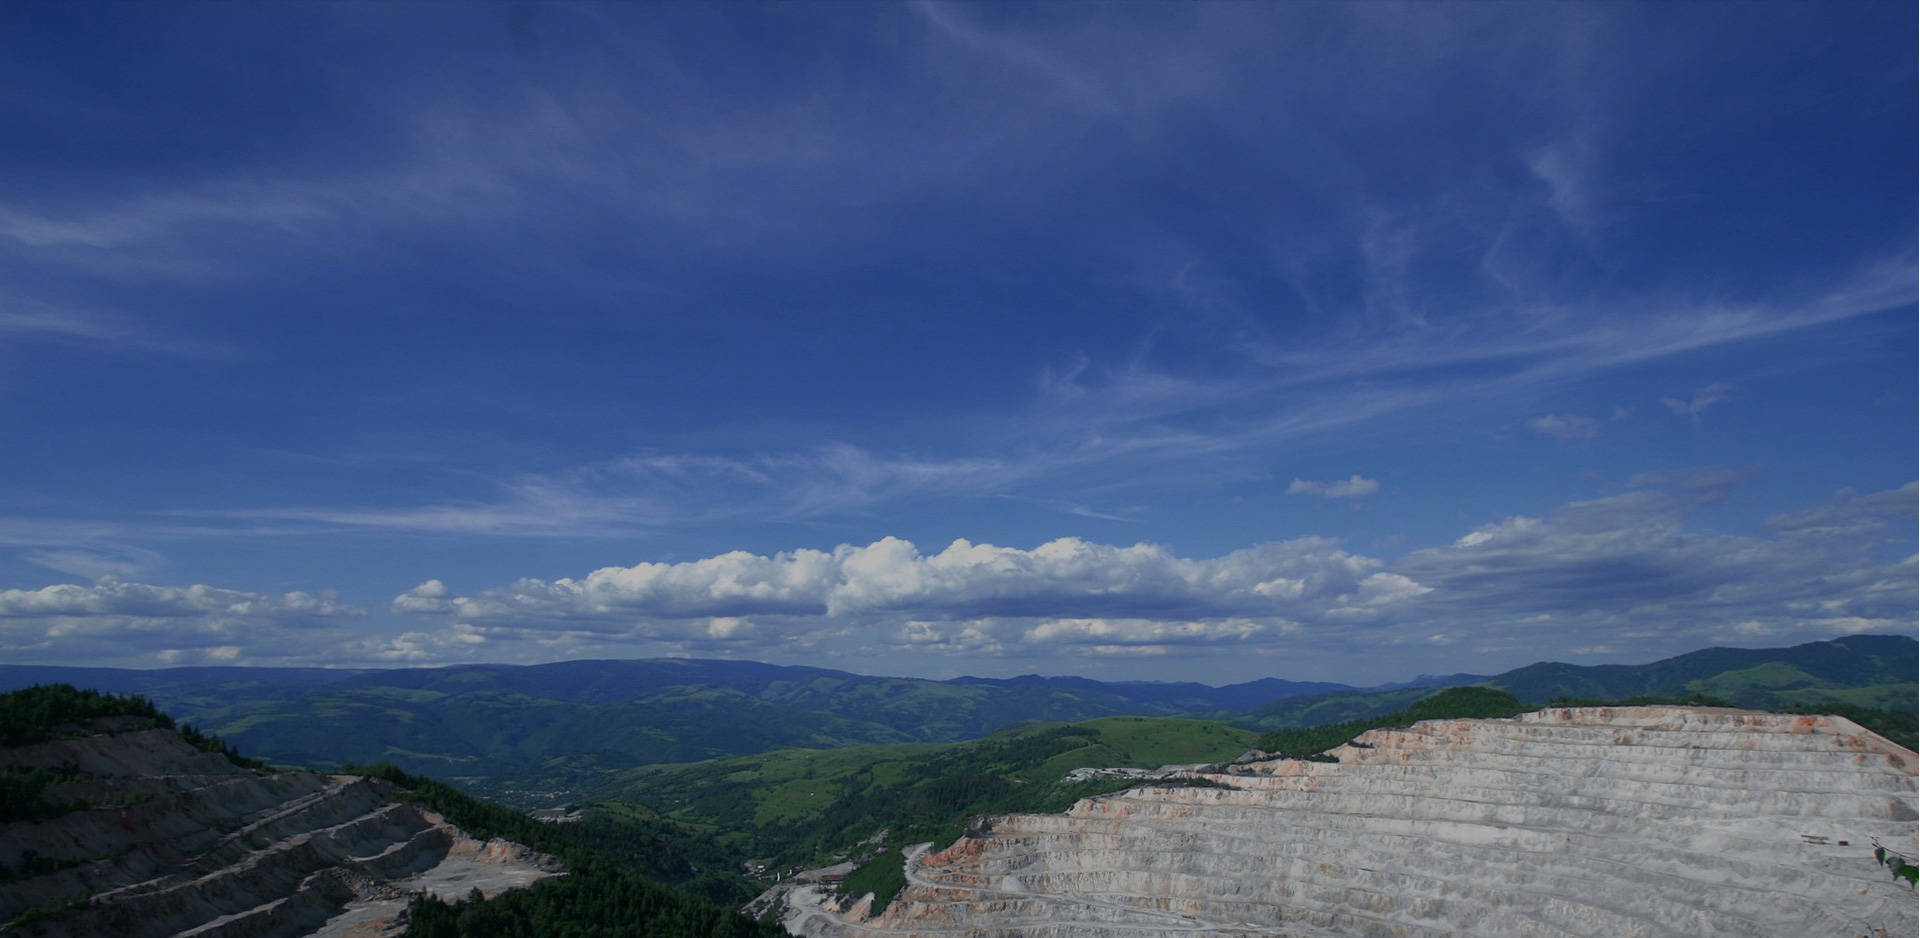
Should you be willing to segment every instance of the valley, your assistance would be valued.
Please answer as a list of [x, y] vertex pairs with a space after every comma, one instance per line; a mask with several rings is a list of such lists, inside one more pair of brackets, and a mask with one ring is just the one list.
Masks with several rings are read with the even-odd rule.
[[169, 712], [269, 761], [320, 768], [379, 762], [458, 782], [475, 793], [531, 809], [596, 796], [614, 779], [641, 766], [685, 763], [793, 748], [819, 750], [868, 745], [959, 742], [1033, 722], [1078, 722], [1110, 716], [1175, 716], [1215, 721], [1258, 732], [1327, 724], [1393, 712], [1449, 684], [1480, 684], [1509, 691], [1526, 704], [1545, 704], [1556, 697], [1611, 699], [1699, 694], [1742, 707], [1841, 706], [1912, 709], [1917, 644], [1909, 637], [1866, 635], [1779, 649], [1708, 649], [1645, 665], [1588, 667], [1544, 662], [1494, 676], [1454, 675], [1377, 688], [1269, 679], [1222, 687], [1191, 683], [1103, 682], [1074, 677], [962, 678], [944, 681], [860, 675], [827, 669], [694, 659], [564, 662], [546, 665], [374, 670], [191, 668], [145, 671], [0, 665], [0, 691], [51, 680], [148, 697]]
[[460, 0], [0, 0], [0, 821], [0, 938], [1920, 938], [1920, 65], [1920, 1], [1388, 0]]
[[[102, 740], [179, 739], [201, 767], [219, 760], [224, 793], [264, 785], [280, 799], [238, 798], [233, 821], [196, 813], [192, 784], [115, 781], [115, 796], [156, 817], [187, 816], [214, 843], [246, 827], [267, 855], [347, 858], [274, 875], [272, 889], [237, 890], [218, 902], [142, 899], [207, 909], [212, 920], [293, 923], [235, 926], [232, 934], [345, 934], [408, 909], [416, 935], [468, 935], [472, 921], [559, 922], [621, 908], [578, 896], [647, 895], [646, 908], [701, 909], [685, 922], [745, 907], [769, 929], [777, 918], [800, 934], [1019, 932], [1044, 916], [1072, 922], [1074, 934], [1284, 933], [1311, 936], [1389, 931], [1533, 934], [1513, 922], [1541, 920], [1518, 868], [1478, 851], [1545, 835], [1592, 855], [1580, 876], [1630, 867], [1645, 853], [1717, 881], [1762, 875], [1749, 863], [1722, 870], [1713, 846], [1779, 855], [1762, 834], [1707, 823], [1779, 786], [1808, 795], [1777, 807], [1769, 830], [1830, 821], [1827, 883], [1853, 883], [1876, 841], [1912, 857], [1913, 639], [1867, 635], [1788, 649], [1714, 649], [1640, 666], [1594, 669], [1544, 663], [1446, 688], [1424, 685], [1293, 693], [1297, 686], [1110, 685], [1070, 678], [927, 682], [724, 662], [576, 662], [561, 666], [295, 675], [287, 688], [243, 669], [101, 673], [102, 683], [141, 683], [223, 719], [209, 736], [154, 709]], [[113, 868], [161, 871], [126, 896], [202, 887], [218, 878], [164, 872], [216, 861], [121, 845], [20, 856], [11, 918], [86, 930], [141, 877], [116, 885]], [[301, 737], [322, 773], [269, 768], [225, 735], [284, 732], [301, 713], [327, 731]], [[421, 891], [457, 901], [468, 884], [524, 885], [565, 865], [567, 876], [484, 903], [408, 904]], [[706, 756], [725, 729], [777, 709], [783, 716], [728, 744], [760, 751], [668, 761], [673, 753]], [[1846, 712], [1873, 730], [1841, 717], [1741, 716], [1709, 689], [1758, 706]], [[1455, 918], [1459, 897], [1499, 889], [1511, 919]], [[1394, 887], [1430, 897], [1380, 909], [1363, 881], [1390, 868]], [[1147, 712], [1069, 720], [1012, 720], [1021, 701], [1047, 713], [1130, 707]], [[479, 863], [544, 855], [545, 873], [481, 875]], [[953, 711], [916, 732], [937, 737], [1013, 721], [963, 739], [908, 739], [911, 720], [945, 706]], [[814, 716], [846, 736], [810, 735], [811, 746], [775, 745]], [[31, 792], [58, 807], [97, 779], [76, 786], [64, 776]], [[696, 708], [626, 739], [627, 723], [679, 707]], [[1584, 707], [1579, 696], [1611, 692], [1650, 708]], [[1293, 884], [1271, 894], [1232, 885], [1238, 875]], [[313, 818], [311, 834], [246, 818]], [[569, 823], [541, 824], [525, 812], [557, 804]], [[1892, 776], [1868, 758], [1820, 766], [1818, 759], [1885, 754]], [[1676, 892], [1655, 916], [1673, 918], [1688, 901]], [[1650, 827], [1692, 840], [1643, 844]], [[1217, 879], [1238, 900], [1191, 889]], [[1893, 798], [1867, 807], [1858, 785]], [[1133, 843], [1183, 845], [1133, 856]], [[354, 839], [372, 830], [403, 848]], [[664, 683], [694, 673], [717, 684]], [[91, 904], [62, 906], [82, 886]]]

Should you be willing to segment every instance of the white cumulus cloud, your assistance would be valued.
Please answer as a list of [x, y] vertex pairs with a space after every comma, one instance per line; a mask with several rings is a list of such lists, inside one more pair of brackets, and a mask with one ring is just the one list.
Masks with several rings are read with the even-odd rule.
[[169, 664], [230, 663], [305, 654], [329, 632], [366, 617], [366, 610], [342, 602], [329, 593], [298, 591], [270, 594], [204, 585], [169, 586], [133, 583], [106, 576], [90, 585], [56, 584], [37, 589], [0, 589], [0, 652], [21, 661], [41, 657]]
[[1307, 538], [1255, 546], [1212, 559], [1182, 558], [1160, 545], [1115, 546], [1062, 537], [1028, 550], [956, 540], [937, 553], [925, 554], [909, 541], [888, 536], [865, 546], [841, 545], [829, 551], [803, 549], [766, 556], [737, 551], [692, 561], [602, 568], [577, 579], [526, 579], [470, 597], [453, 596], [435, 579], [395, 597], [392, 606], [401, 613], [449, 613], [465, 621], [545, 622], [568, 627], [593, 628], [587, 623], [764, 615], [804, 617], [906, 615], [921, 619], [1108, 615], [1121, 618], [1188, 619], [1279, 613], [1292, 604], [1361, 591], [1361, 581], [1381, 565], [1377, 560], [1348, 553], [1331, 539]]

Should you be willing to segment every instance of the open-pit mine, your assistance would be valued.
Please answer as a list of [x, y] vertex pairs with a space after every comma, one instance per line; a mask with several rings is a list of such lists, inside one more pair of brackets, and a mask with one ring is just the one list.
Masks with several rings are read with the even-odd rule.
[[[396, 799], [394, 786], [358, 776], [252, 770], [190, 745], [170, 729], [141, 729], [0, 749], [0, 768], [52, 772], [64, 779], [46, 786], [44, 799], [74, 807], [61, 815], [0, 825], [0, 864], [9, 874], [0, 884], [0, 922], [16, 922], [10, 932], [59, 938], [164, 938], [273, 938], [308, 935], [361, 938], [397, 933], [408, 898], [418, 893], [458, 899], [476, 888], [488, 895], [561, 873], [556, 861], [505, 841], [477, 842], [429, 811]], [[51, 905], [61, 914], [36, 916]]]
[[1920, 930], [1914, 890], [1875, 858], [1876, 847], [1914, 858], [1916, 755], [1844, 719], [1707, 708], [1553, 708], [1511, 719], [1443, 720], [1367, 732], [1319, 761], [1250, 757], [1189, 772], [1189, 787], [1143, 787], [1081, 801], [1065, 814], [989, 816], [952, 845], [924, 845], [908, 851], [906, 887], [876, 916], [869, 897], [837, 896], [829, 886], [803, 885], [786, 892], [783, 921], [794, 934], [810, 936], [1147, 936], [1250, 935], [1339, 938], [1722, 936], [1726, 938], [1913, 935]]

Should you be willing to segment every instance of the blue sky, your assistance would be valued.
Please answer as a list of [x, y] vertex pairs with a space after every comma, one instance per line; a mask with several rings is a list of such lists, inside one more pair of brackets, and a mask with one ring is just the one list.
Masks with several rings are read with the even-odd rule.
[[1371, 682], [1540, 661], [1639, 662], [1711, 644], [1762, 646], [1915, 627], [1915, 12], [1912, 4], [1377, 4], [8, 4], [0, 21], [0, 427], [0, 662], [152, 666], [211, 663], [385, 665], [695, 654], [917, 675], [1061, 673], [1224, 682], [1267, 676]]

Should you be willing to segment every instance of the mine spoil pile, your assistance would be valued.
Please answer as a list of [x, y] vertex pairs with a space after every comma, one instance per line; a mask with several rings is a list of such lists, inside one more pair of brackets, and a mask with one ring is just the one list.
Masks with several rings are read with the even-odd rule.
[[1501, 720], [1447, 720], [1369, 732], [1333, 751], [1338, 763], [1263, 758], [1195, 773], [1224, 787], [1144, 788], [1082, 801], [1064, 814], [993, 816], [951, 847], [909, 855], [907, 886], [879, 916], [866, 917], [867, 903], [810, 887], [789, 893], [785, 922], [793, 933], [813, 936], [902, 935], [1196, 936], [1200, 934], [1422, 938], [1444, 936], [1728, 936], [1911, 936], [1920, 930], [1913, 889], [1874, 861], [1874, 844], [1914, 857], [1916, 755], [1844, 719], [1703, 708], [1559, 708]]
[[60, 816], [0, 826], [0, 863], [15, 873], [0, 885], [0, 923], [63, 899], [78, 906], [4, 931], [30, 935], [227, 938], [273, 936], [385, 934], [415, 891], [457, 898], [476, 885], [489, 894], [558, 873], [557, 862], [506, 842], [477, 843], [433, 813], [394, 798], [397, 788], [359, 776], [250, 770], [190, 745], [169, 729], [146, 729], [0, 749], [0, 766], [53, 771], [71, 779], [47, 785], [43, 799], [77, 806]]

